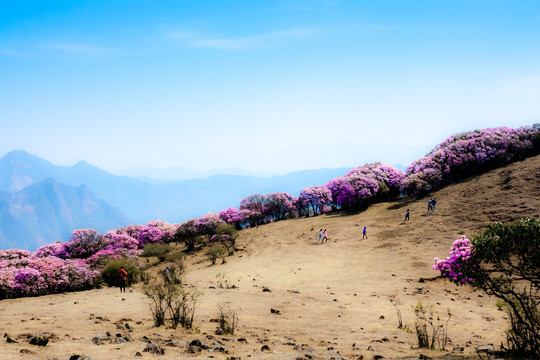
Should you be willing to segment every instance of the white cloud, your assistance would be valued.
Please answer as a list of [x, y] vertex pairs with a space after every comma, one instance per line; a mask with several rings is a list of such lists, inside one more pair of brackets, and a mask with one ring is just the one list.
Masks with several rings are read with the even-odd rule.
[[225, 50], [243, 50], [266, 46], [274, 42], [286, 41], [287, 40], [313, 37], [318, 32], [312, 28], [294, 28], [288, 29], [249, 36], [232, 38], [228, 38], [208, 37], [196, 32], [190, 31], [171, 31], [166, 34], [168, 38], [180, 41], [187, 46]]

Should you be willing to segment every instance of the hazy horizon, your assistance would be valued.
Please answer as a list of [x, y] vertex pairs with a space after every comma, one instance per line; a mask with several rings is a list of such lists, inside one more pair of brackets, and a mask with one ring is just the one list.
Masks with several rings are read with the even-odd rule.
[[138, 167], [169, 168], [179, 167], [199, 172], [239, 168], [251, 173], [279, 174], [306, 169], [353, 167], [376, 161], [406, 166], [452, 134], [478, 129], [499, 126], [517, 127], [540, 122], [540, 48], [538, 44], [540, 3], [532, 1], [459, 1], [446, 2], [400, 1], [278, 0], [270, 2], [224, 2], [205, 0], [193, 2], [135, 2], [119, 0], [111, 2], [77, 1], [44, 2], [34, 1], [0, 3], [0, 99], [1, 117], [0, 154], [19, 148], [65, 167], [82, 160], [115, 174]]

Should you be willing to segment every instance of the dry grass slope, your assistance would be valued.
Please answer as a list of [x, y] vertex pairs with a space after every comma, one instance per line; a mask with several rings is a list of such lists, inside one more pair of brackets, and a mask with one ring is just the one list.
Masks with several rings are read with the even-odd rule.
[[[398, 328], [396, 312], [387, 297], [397, 292], [405, 326], [412, 330], [415, 318], [412, 309], [418, 301], [429, 302], [444, 319], [448, 308], [454, 313], [449, 323], [450, 350], [460, 345], [465, 355], [474, 353], [477, 346], [498, 345], [504, 340], [504, 332], [508, 325], [505, 313], [496, 309], [495, 299], [442, 280], [419, 282], [419, 278], [430, 278], [438, 275], [431, 267], [434, 256], [445, 257], [453, 241], [463, 234], [480, 234], [490, 222], [501, 221], [506, 222], [527, 216], [538, 216], [540, 207], [540, 155], [445, 188], [431, 195], [438, 199], [436, 213], [427, 215], [427, 200], [405, 198], [372, 206], [367, 211], [353, 215], [334, 214], [278, 222], [241, 232], [237, 244], [239, 251], [224, 264], [211, 266], [201, 253], [190, 258], [187, 282], [203, 291], [195, 321], [198, 332], [153, 327], [147, 300], [137, 287], [122, 295], [114, 288], [42, 297], [0, 301], [0, 329], [19, 343], [0, 342], [0, 359], [68, 359], [73, 354], [85, 354], [94, 359], [127, 359], [141, 351], [143, 358], [214, 358], [295, 359], [299, 358], [334, 359], [372, 359], [376, 354], [392, 358], [418, 358], [420, 354], [440, 358], [445, 352], [418, 349], [414, 332]], [[239, 326], [234, 336], [213, 336], [219, 304], [227, 304], [239, 314]], [[24, 341], [25, 333], [53, 332], [57, 336], [41, 349]], [[194, 338], [215, 349], [218, 341], [229, 354], [204, 350], [197, 355], [187, 353], [188, 343]], [[92, 338], [108, 333], [115, 339], [116, 334], [129, 336], [130, 342], [94, 344]], [[165, 356], [151, 355], [143, 351], [148, 337], [165, 348]], [[320, 228], [328, 230], [329, 242], [323, 245], [317, 244], [317, 235]], [[238, 289], [223, 289], [218, 286], [224, 277]], [[411, 208], [410, 222], [402, 223], [406, 208]], [[362, 226], [367, 226], [369, 238], [362, 240]], [[261, 351], [262, 345], [268, 345], [270, 351]], [[271, 309], [279, 310], [279, 314], [271, 313]]]

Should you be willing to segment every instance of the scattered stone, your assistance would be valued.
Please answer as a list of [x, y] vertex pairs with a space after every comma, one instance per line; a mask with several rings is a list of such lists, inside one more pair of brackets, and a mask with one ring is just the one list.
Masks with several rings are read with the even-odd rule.
[[22, 354], [34, 354], [36, 353], [32, 351], [27, 349], [21, 349], [20, 352]]
[[291, 292], [296, 294], [300, 294], [300, 291], [296, 289], [292, 290], [291, 291]]
[[483, 353], [490, 354], [495, 354], [495, 350], [493, 346], [483, 346], [481, 347], [477, 347], [476, 350], [477, 353]]
[[247, 343], [247, 340], [243, 337], [239, 338], [238, 337], [237, 341], [243, 343]]
[[420, 360], [431, 360], [432, 358], [426, 355], [422, 354], [420, 354], [419, 357]]
[[268, 288], [267, 287], [263, 287], [262, 293], [263, 292], [270, 292], [272, 291]]
[[452, 353], [463, 353], [464, 351], [464, 347], [459, 345], [457, 345], [453, 347]]
[[385, 319], [384, 315], [381, 315], [379, 318], [379, 320], [381, 320]]
[[386, 357], [382, 355], [374, 355], [373, 359], [375, 360], [386, 359]]
[[375, 351], [373, 347], [370, 345], [369, 347], [368, 345], [367, 351]]
[[142, 357], [142, 354], [140, 352], [136, 352], [135, 355], [137, 357]]
[[208, 346], [205, 345], [201, 343], [202, 342], [198, 339], [192, 340], [189, 344], [190, 347], [199, 347], [201, 349], [208, 349]]
[[47, 345], [49, 341], [49, 338], [46, 336], [33, 336], [30, 340], [30, 344], [33, 345], [41, 346], [43, 347]]
[[363, 355], [359, 355], [357, 359], [358, 360], [363, 360], [364, 356], [363, 358]]
[[148, 352], [155, 355], [164, 355], [165, 353], [164, 349], [152, 343], [148, 343], [143, 351], [144, 352]]
[[270, 310], [272, 314], [280, 315], [280, 310], [275, 309], [271, 308]]
[[270, 351], [270, 349], [268, 345], [264, 345], [261, 347], [261, 351]]
[[72, 355], [69, 360], [92, 360], [92, 358], [86, 355]]
[[6, 338], [6, 342], [9, 343], [17, 343], [19, 342], [13, 339], [9, 336], [5, 336]]
[[385, 337], [381, 339], [383, 342], [390, 342], [390, 339], [387, 337]]
[[227, 360], [241, 360], [241, 357], [231, 356], [230, 356], [225, 359]]
[[381, 339], [375, 339], [370, 342], [383, 343], [383, 340]]

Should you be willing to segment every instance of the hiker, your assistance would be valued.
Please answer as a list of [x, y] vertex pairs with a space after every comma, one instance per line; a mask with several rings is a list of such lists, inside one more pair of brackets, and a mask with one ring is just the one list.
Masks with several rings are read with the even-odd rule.
[[433, 213], [435, 212], [436, 198], [433, 198], [431, 203], [432, 207], [432, 213]]
[[328, 239], [326, 228], [323, 233], [323, 242], [326, 240], [327, 243]]
[[322, 244], [323, 236], [323, 231], [321, 228], [318, 235], [318, 239], [317, 243], [321, 242]]
[[363, 233], [363, 237], [362, 239], [366, 238], [366, 239], [368, 238], [367, 233], [367, 228], [368, 227], [364, 226]]
[[128, 275], [125, 269], [124, 269], [122, 265], [118, 271], [118, 277], [119, 281], [120, 291], [125, 293], [126, 290], [127, 276]]
[[408, 208], [405, 213], [405, 218], [403, 222], [411, 220], [409, 219], [410, 213], [409, 209]]
[[432, 212], [433, 207], [432, 203], [432, 199], [431, 198], [428, 202], [428, 214], [431, 210]]
[[164, 281], [167, 283], [169, 283], [171, 282], [170, 271], [170, 266], [167, 266], [163, 272]]

